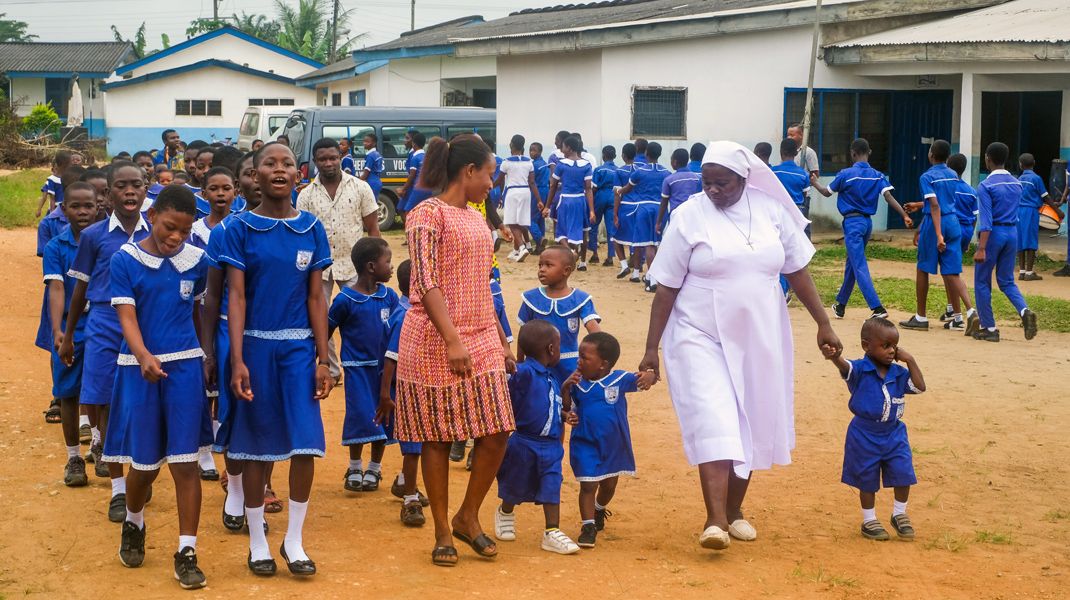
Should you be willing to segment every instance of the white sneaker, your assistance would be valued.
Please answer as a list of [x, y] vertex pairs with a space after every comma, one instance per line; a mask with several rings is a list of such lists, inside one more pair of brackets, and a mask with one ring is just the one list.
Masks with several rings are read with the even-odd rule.
[[523, 261], [530, 253], [529, 249], [525, 246], [522, 246], [517, 253], [515, 260], [518, 263]]
[[580, 547], [576, 544], [565, 534], [559, 528], [544, 532], [543, 538], [541, 546], [543, 550], [565, 555], [573, 554], [580, 551]]
[[500, 506], [496, 509], [494, 521], [495, 536], [498, 540], [505, 541], [516, 541], [515, 526], [515, 522], [516, 518], [515, 513], [503, 513]]
[[741, 541], [753, 541], [756, 539], [757, 535], [756, 529], [746, 520], [741, 518], [734, 521], [729, 525], [728, 533], [734, 538]]
[[510, 252], [507, 256], [507, 259], [511, 261], [517, 261], [518, 251], [514, 249], [514, 250]]
[[717, 526], [710, 526], [703, 531], [699, 538], [699, 543], [703, 548], [720, 550], [725, 549], [730, 545], [731, 538], [727, 533]]

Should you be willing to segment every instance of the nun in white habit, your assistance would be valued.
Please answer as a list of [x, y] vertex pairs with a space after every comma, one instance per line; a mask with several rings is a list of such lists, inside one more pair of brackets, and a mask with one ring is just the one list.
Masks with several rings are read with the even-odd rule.
[[744, 519], [741, 508], [752, 471], [789, 464], [795, 443], [793, 408], [793, 348], [790, 321], [778, 277], [783, 274], [818, 326], [817, 345], [843, 348], [831, 326], [806, 266], [816, 251], [804, 233], [807, 222], [769, 167], [749, 150], [731, 141], [711, 142], [702, 161], [702, 191], [694, 195], [674, 212], [650, 272], [659, 285], [652, 305], [645, 356], [639, 369], [655, 371], [660, 377], [658, 345], [662, 345], [671, 398], [680, 424], [685, 454], [690, 463], [698, 466], [707, 515], [699, 543], [705, 548], [724, 549], [732, 538], [748, 541], [756, 539], [756, 529]]

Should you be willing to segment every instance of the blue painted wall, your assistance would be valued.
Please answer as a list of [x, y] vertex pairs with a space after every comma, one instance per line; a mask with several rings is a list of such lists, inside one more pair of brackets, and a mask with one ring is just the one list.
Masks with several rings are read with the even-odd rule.
[[237, 142], [238, 128], [220, 127], [176, 127], [169, 125], [161, 125], [157, 127], [107, 127], [107, 134], [108, 138], [107, 149], [109, 155], [114, 155], [123, 150], [132, 153], [138, 150], [158, 149], [162, 146], [161, 133], [166, 129], [173, 128], [179, 133], [183, 141], [188, 142], [199, 139], [210, 143], [214, 140], [222, 142], [229, 136], [233, 142]]

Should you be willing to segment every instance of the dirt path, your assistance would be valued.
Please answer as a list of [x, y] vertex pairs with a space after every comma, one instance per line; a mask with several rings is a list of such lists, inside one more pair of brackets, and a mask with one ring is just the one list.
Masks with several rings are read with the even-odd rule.
[[[501, 557], [487, 564], [461, 548], [461, 565], [451, 571], [430, 566], [431, 530], [405, 530], [398, 522], [399, 503], [387, 491], [355, 496], [341, 489], [346, 456], [338, 445], [344, 398], [340, 389], [322, 406], [330, 448], [318, 471], [305, 537], [306, 547], [321, 569], [314, 581], [298, 582], [283, 573], [271, 580], [254, 579], [245, 568], [246, 538], [225, 532], [218, 521], [224, 495], [216, 484], [206, 484], [198, 549], [211, 586], [191, 597], [289, 598], [302, 593], [324, 598], [461, 596], [505, 598], [589, 595], [596, 598], [822, 597], [863, 598], [1061, 598], [1070, 586], [1070, 404], [1066, 392], [1070, 335], [1044, 333], [1029, 344], [1012, 334], [1001, 344], [981, 344], [944, 331], [904, 333], [902, 343], [918, 357], [931, 391], [909, 399], [906, 413], [919, 481], [910, 500], [910, 513], [919, 533], [916, 543], [868, 542], [856, 533], [860, 518], [855, 492], [839, 483], [844, 431], [850, 418], [846, 387], [814, 347], [815, 328], [803, 309], [790, 311], [795, 325], [798, 441], [792, 466], [756, 474], [745, 508], [759, 532], [758, 542], [736, 543], [720, 555], [699, 549], [696, 542], [703, 516], [696, 471], [684, 461], [675, 417], [664, 385], [631, 398], [631, 418], [639, 478], [622, 481], [609, 523], [595, 550], [566, 558], [540, 551], [541, 509], [525, 505], [519, 509], [519, 542], [501, 544]], [[0, 446], [6, 459], [0, 465], [0, 597], [157, 597], [181, 594], [170, 572], [177, 532], [172, 485], [165, 474], [147, 511], [149, 550], [144, 568], [128, 571], [116, 559], [120, 531], [106, 520], [108, 482], [91, 477], [91, 487], [71, 490], [62, 485], [63, 450], [59, 428], [42, 422], [50, 387], [46, 356], [32, 346], [41, 298], [40, 263], [33, 255], [33, 230], [0, 231], [0, 332]], [[614, 280], [613, 269], [594, 267], [573, 282], [593, 294], [606, 328], [623, 341], [622, 368], [634, 368], [640, 358], [650, 298], [635, 285]], [[503, 267], [508, 310], [515, 315], [520, 292], [534, 285], [535, 260]], [[567, 466], [561, 522], [569, 535], [578, 535], [577, 487]], [[846, 320], [834, 322], [851, 358], [860, 356], [857, 333], [864, 312], [851, 310]], [[273, 551], [283, 538], [285, 514], [269, 516]], [[903, 276], [910, 264], [877, 262], [875, 274]], [[388, 450], [384, 468], [389, 482], [401, 464], [396, 450]], [[457, 506], [465, 471], [454, 465], [452, 506]], [[891, 507], [890, 493], [878, 495], [878, 516], [887, 522]], [[1040, 282], [1057, 290], [1049, 294], [1070, 297], [1070, 281]], [[491, 528], [494, 498], [484, 505], [483, 524]], [[276, 488], [285, 499], [285, 475], [276, 477]]]

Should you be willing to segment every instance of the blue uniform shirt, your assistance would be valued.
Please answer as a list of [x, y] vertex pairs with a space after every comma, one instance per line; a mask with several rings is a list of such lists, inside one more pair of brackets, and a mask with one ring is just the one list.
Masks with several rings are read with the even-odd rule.
[[54, 197], [56, 203], [59, 204], [63, 202], [63, 187], [60, 177], [53, 175], [49, 175], [42, 187], [40, 191]]
[[246, 296], [246, 335], [266, 339], [307, 339], [313, 337], [308, 317], [308, 298], [309, 278], [313, 271], [319, 271], [333, 263], [324, 227], [312, 214], [302, 211], [297, 216], [287, 219], [275, 219], [248, 212], [238, 213], [227, 225], [218, 262], [245, 272]]
[[613, 205], [614, 201], [614, 193], [613, 188], [617, 185], [618, 179], [617, 171], [618, 167], [613, 161], [609, 161], [594, 169], [592, 176], [592, 185], [594, 188], [594, 201], [596, 205], [603, 204]]
[[517, 365], [516, 372], [509, 377], [508, 384], [516, 426], [516, 433], [559, 440], [563, 430], [561, 415], [562, 403], [559, 386], [551, 374], [550, 369], [530, 357]]
[[[74, 288], [77, 280], [68, 274], [77, 252], [78, 244], [71, 230], [68, 226], [45, 246], [43, 257], [43, 279], [46, 286], [48, 282], [54, 280], [62, 282], [64, 289], [64, 310], [61, 320], [61, 327], [65, 330], [67, 317]], [[81, 343], [87, 319], [81, 317], [76, 325], [74, 343]]]
[[342, 171], [351, 175], [356, 175], [356, 165], [352, 155], [347, 153], [346, 155], [341, 158], [340, 167]]
[[810, 174], [792, 160], [788, 160], [772, 167], [773, 172], [789, 194], [796, 205], [800, 206], [804, 204], [806, 195], [810, 191]]
[[979, 202], [979, 232], [992, 230], [993, 225], [1009, 226], [1018, 224], [1018, 209], [1023, 191], [1023, 186], [1020, 181], [1004, 169], [996, 169], [978, 186], [977, 191]]
[[587, 160], [560, 159], [552, 175], [553, 179], [560, 181], [559, 193], [563, 195], [580, 195], [585, 194], [585, 181], [593, 179], [593, 167]]
[[380, 366], [386, 354], [390, 334], [389, 325], [390, 316], [398, 305], [398, 295], [394, 290], [380, 283], [374, 293], [370, 295], [364, 294], [346, 285], [335, 298], [328, 311], [328, 321], [330, 329], [339, 328], [342, 340], [340, 358], [342, 367], [357, 367]]
[[688, 170], [697, 173], [701, 174], [702, 168], [702, 160], [693, 160], [688, 163]]
[[386, 350], [383, 356], [396, 362], [398, 361], [398, 354], [400, 350], [400, 339], [403, 323], [408, 311], [412, 307], [408, 297], [400, 296], [397, 305], [388, 320], [389, 335]]
[[875, 364], [867, 357], [849, 361], [851, 367], [845, 379], [851, 395], [849, 403], [849, 407], [852, 413], [865, 421], [885, 423], [893, 423], [901, 420], [904, 410], [904, 395], [919, 393], [911, 381], [908, 369], [897, 363], [890, 364], [885, 378], [881, 378]]
[[852, 166], [839, 172], [829, 186], [830, 190], [837, 193], [837, 207], [842, 216], [850, 213], [859, 213], [870, 216], [876, 213], [878, 202], [885, 191], [894, 189], [884, 174], [874, 169], [867, 162], [857, 162]]
[[628, 180], [634, 187], [633, 192], [635, 197], [635, 201], [644, 202], [652, 201], [660, 203], [662, 192], [662, 185], [665, 179], [670, 175], [670, 171], [662, 165], [655, 163], [645, 163], [636, 167]]
[[367, 170], [369, 174], [366, 181], [377, 195], [382, 186], [381, 175], [384, 168], [384, 164], [383, 157], [376, 149], [372, 149], [366, 154], [363, 170]]
[[960, 223], [967, 224], [972, 228], [977, 219], [978, 211], [978, 197], [975, 189], [962, 179], [958, 179], [955, 185], [955, 195], [956, 215]]
[[922, 212], [925, 216], [931, 213], [931, 208], [928, 200], [933, 197], [937, 199], [942, 216], [956, 215], [956, 208], [955, 193], [961, 180], [956, 173], [944, 164], [944, 163], [931, 166], [919, 179], [919, 188], [925, 200], [922, 204]]
[[535, 184], [544, 202], [548, 202], [546, 196], [549, 190], [550, 170], [546, 161], [541, 156], [533, 160]]
[[110, 276], [111, 258], [127, 242], [137, 243], [149, 235], [149, 225], [140, 214], [139, 219], [132, 235], [127, 235], [117, 217], [113, 214], [109, 219], [95, 223], [83, 230], [80, 237], [77, 254], [68, 273], [71, 277], [87, 282], [86, 298], [91, 303], [110, 303], [112, 296]]
[[[208, 264], [199, 248], [186, 243], [174, 256], [162, 257], [148, 253], [136, 243], [126, 243], [111, 257], [110, 280], [112, 306], [131, 305], [135, 307], [138, 324], [146, 349], [162, 362], [203, 357], [193, 319], [194, 306], [204, 295]], [[119, 352], [118, 365], [137, 365], [124, 336]]]
[[561, 338], [560, 348], [562, 360], [578, 359], [579, 332], [582, 326], [592, 320], [601, 321], [601, 317], [596, 313], [592, 297], [582, 290], [574, 288], [570, 294], [562, 298], [551, 299], [546, 294], [544, 288], [540, 287], [528, 291], [523, 294], [523, 301], [518, 314], [518, 321], [522, 324], [535, 319], [547, 320], [559, 331]]
[[50, 241], [59, 235], [62, 231], [68, 227], [69, 222], [61, 207], [57, 206], [54, 210], [50, 211], [40, 222], [38, 226], [37, 237], [37, 256], [43, 256], [45, 248]]
[[[199, 249], [206, 250], [209, 244], [211, 233], [213, 229], [208, 223], [208, 217], [206, 216], [195, 221], [192, 227], [190, 237], [188, 242]], [[210, 264], [213, 262], [210, 258]]]
[[[617, 171], [618, 177], [618, 186], [623, 187], [628, 184], [632, 175], [635, 171], [639, 163], [632, 162], [634, 163], [622, 165]], [[633, 202], [637, 200], [636, 190], [634, 190], [625, 195], [621, 199], [622, 203]]]
[[702, 191], [701, 175], [685, 168], [677, 171], [668, 176], [663, 180], [661, 193], [661, 197], [668, 200], [668, 210], [669, 214], [695, 194]]
[[1044, 203], [1043, 199], [1048, 195], [1043, 179], [1030, 169], [1025, 169], [1018, 179], [1023, 184], [1023, 190], [1019, 206], [1039, 209]]

